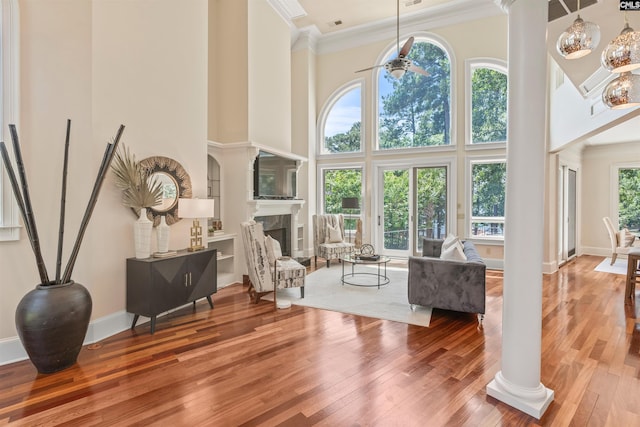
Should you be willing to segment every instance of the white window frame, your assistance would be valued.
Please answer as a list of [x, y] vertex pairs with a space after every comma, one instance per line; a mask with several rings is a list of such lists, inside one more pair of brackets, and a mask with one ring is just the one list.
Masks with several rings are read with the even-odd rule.
[[[316, 152], [317, 158], [341, 156], [360, 156], [364, 153], [365, 137], [365, 82], [364, 77], [351, 81], [343, 85], [333, 92], [328, 98], [320, 112], [317, 127], [317, 139], [318, 143]], [[361, 116], [360, 120], [361, 124], [360, 137], [360, 150], [355, 152], [331, 153], [325, 150], [325, 137], [324, 132], [327, 120], [330, 113], [337, 102], [347, 93], [358, 87], [360, 88], [360, 104]]]
[[472, 139], [472, 79], [474, 71], [481, 68], [491, 69], [505, 74], [509, 78], [508, 73], [507, 62], [503, 60], [492, 58], [473, 58], [465, 60], [465, 148], [469, 150], [480, 150], [487, 149], [506, 148], [507, 141], [499, 142], [474, 143]]
[[317, 187], [321, 190], [316, 193], [316, 206], [318, 206], [318, 212], [325, 213], [325, 202], [324, 193], [325, 189], [324, 174], [324, 170], [353, 169], [359, 169], [361, 172], [361, 194], [359, 195], [361, 202], [359, 218], [364, 221], [364, 214], [366, 207], [366, 203], [367, 201], [365, 197], [366, 170], [364, 162], [351, 162], [349, 163], [330, 163], [322, 164], [317, 166], [317, 182], [321, 184]]
[[[19, 21], [18, 0], [1, 0], [0, 16], [2, 28], [2, 45], [0, 49], [0, 80], [2, 99], [0, 106], [2, 136], [4, 141], [10, 141], [10, 135], [8, 129], [8, 124], [18, 124], [19, 100]], [[10, 183], [4, 170], [4, 162], [0, 162], [0, 241], [12, 241], [19, 240], [20, 234], [19, 210]], [[7, 144], [7, 149], [11, 153], [11, 144]]]
[[618, 205], [619, 197], [619, 169], [640, 169], [640, 162], [625, 162], [623, 163], [616, 163], [611, 166], [611, 189], [610, 212], [612, 213], [610, 217], [616, 230], [620, 228], [619, 219], [619, 203]]
[[[478, 164], [503, 163], [506, 165], [507, 162], [506, 155], [495, 155], [493, 156], [467, 156], [466, 160], [465, 177], [465, 198], [466, 210], [465, 233], [466, 239], [479, 242], [483, 244], [490, 244], [492, 243], [502, 245], [504, 242], [504, 236], [480, 237], [472, 235], [472, 223], [481, 220], [486, 217], [479, 218], [472, 216], [472, 191], [473, 187], [472, 180], [473, 179], [472, 170], [473, 165]], [[505, 223], [507, 217], [487, 217], [487, 221]]]
[[[383, 153], [397, 153], [400, 149], [403, 153], [410, 154], [413, 152], [422, 153], [426, 150], [431, 151], [455, 151], [457, 136], [456, 132], [457, 126], [456, 102], [457, 98], [456, 93], [456, 61], [453, 49], [445, 39], [435, 34], [426, 32], [416, 32], [403, 36], [400, 41], [401, 46], [411, 35], [415, 39], [414, 43], [425, 42], [433, 44], [440, 48], [447, 54], [450, 64], [450, 143], [446, 145], [415, 147], [391, 149], [379, 149], [379, 85], [380, 73], [385, 72], [384, 67], [379, 67], [372, 70], [373, 77], [372, 92], [373, 106], [372, 111], [373, 117], [371, 126], [374, 137], [373, 148], [374, 153], [378, 154]], [[381, 53], [377, 59], [376, 64], [384, 64], [387, 58], [397, 50], [397, 41], [393, 40]]]

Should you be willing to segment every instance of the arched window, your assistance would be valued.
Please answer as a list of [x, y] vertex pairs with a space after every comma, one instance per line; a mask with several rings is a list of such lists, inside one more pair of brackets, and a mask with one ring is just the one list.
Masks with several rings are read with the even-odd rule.
[[466, 73], [467, 101], [467, 144], [505, 143], [507, 139], [507, 99], [508, 87], [506, 65], [501, 61], [485, 59], [467, 61]]
[[[18, 124], [18, 92], [19, 88], [18, 53], [18, 27], [19, 21], [17, 0], [1, 0], [0, 7], [0, 23], [1, 27], [0, 46], [1, 69], [0, 78], [0, 132], [5, 142], [10, 140], [8, 128], [8, 124]], [[0, 240], [19, 240], [19, 214], [17, 205], [9, 182], [4, 171], [4, 163], [0, 161]]]
[[[416, 65], [427, 71], [431, 75], [427, 76], [408, 71], [400, 79], [396, 79], [383, 68], [379, 68], [378, 81], [378, 149], [383, 150], [390, 149], [447, 145], [451, 144], [452, 117], [451, 94], [451, 60], [443, 44], [430, 37], [416, 37], [408, 57]], [[384, 57], [381, 64], [398, 56], [395, 48]]]
[[321, 131], [320, 140], [322, 141], [321, 154], [358, 152], [362, 151], [362, 134], [361, 130], [362, 116], [362, 85], [360, 81], [356, 83], [351, 83], [337, 90], [329, 99], [321, 115]]

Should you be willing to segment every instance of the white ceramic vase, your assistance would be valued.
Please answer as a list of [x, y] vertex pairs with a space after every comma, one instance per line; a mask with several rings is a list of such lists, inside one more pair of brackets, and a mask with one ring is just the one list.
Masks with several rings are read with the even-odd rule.
[[153, 222], [147, 218], [146, 208], [141, 208], [139, 219], [134, 224], [135, 257], [139, 259], [149, 258], [151, 254], [151, 238]]
[[164, 253], [168, 252], [169, 248], [170, 228], [166, 222], [166, 218], [164, 215], [160, 217], [160, 224], [156, 227], [158, 252], [160, 253]]

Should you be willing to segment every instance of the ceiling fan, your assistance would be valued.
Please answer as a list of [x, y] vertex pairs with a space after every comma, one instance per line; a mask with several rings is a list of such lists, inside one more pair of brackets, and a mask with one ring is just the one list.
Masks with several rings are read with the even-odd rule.
[[397, 56], [383, 64], [370, 67], [356, 71], [356, 73], [371, 70], [376, 68], [383, 67], [393, 76], [399, 80], [404, 75], [406, 71], [410, 71], [427, 76], [431, 75], [427, 71], [413, 64], [411, 60], [407, 58], [414, 41], [414, 36], [410, 37], [404, 44], [401, 49], [399, 44], [400, 40], [399, 33], [399, 0], [397, 0], [397, 52]]

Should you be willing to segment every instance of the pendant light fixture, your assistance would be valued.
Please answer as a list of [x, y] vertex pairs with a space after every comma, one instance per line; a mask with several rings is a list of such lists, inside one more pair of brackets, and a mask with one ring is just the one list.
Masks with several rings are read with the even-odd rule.
[[611, 109], [623, 109], [640, 106], [640, 76], [627, 71], [622, 73], [616, 78], [607, 84], [604, 90], [603, 89], [602, 99], [605, 105]]
[[627, 18], [627, 14], [625, 11], [625, 26], [619, 35], [609, 43], [602, 53], [601, 62], [603, 67], [613, 73], [619, 73], [633, 70], [640, 67], [640, 32], [635, 31], [629, 25]]
[[[600, 29], [597, 24], [590, 22], [586, 22], [578, 15], [573, 24], [564, 31], [560, 36], [557, 42], [557, 51], [566, 59], [575, 59], [583, 57], [587, 55], [596, 48], [600, 40]], [[580, 1], [578, 0], [577, 7], [578, 13], [580, 9]]]

